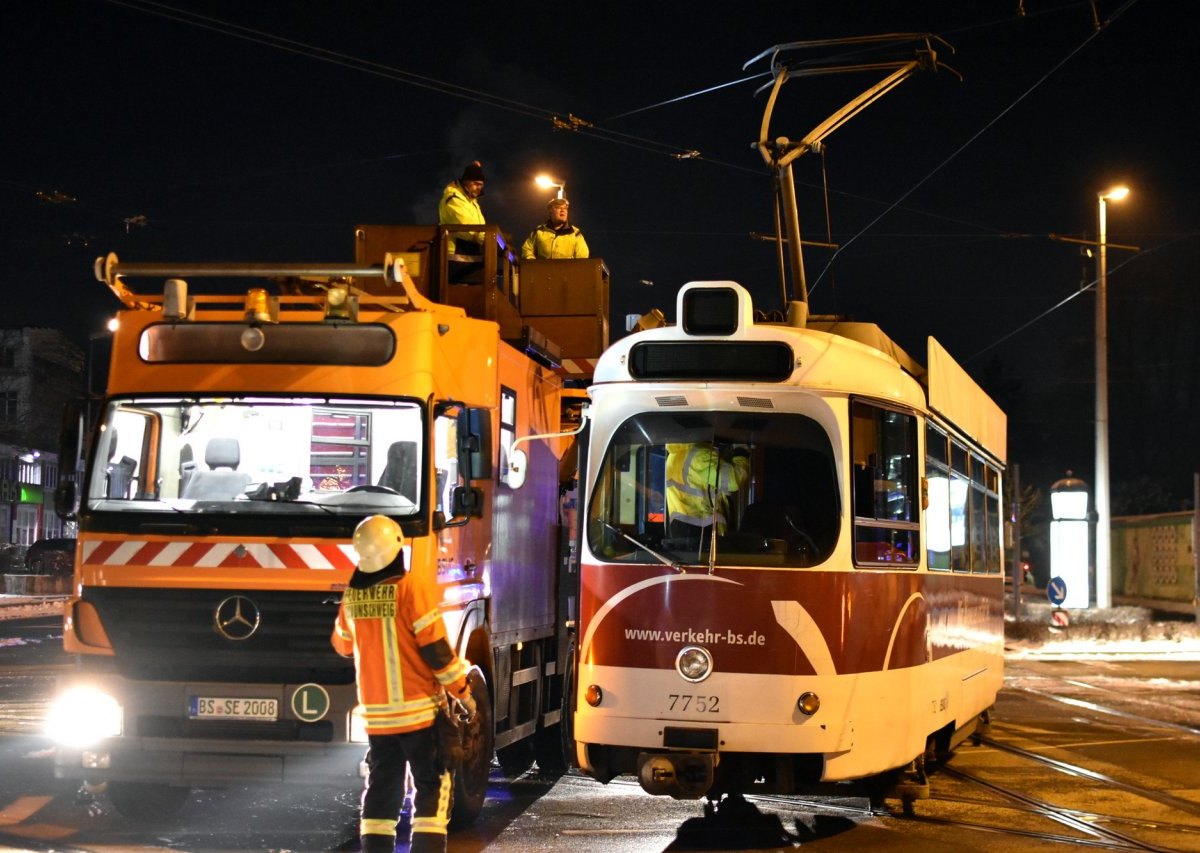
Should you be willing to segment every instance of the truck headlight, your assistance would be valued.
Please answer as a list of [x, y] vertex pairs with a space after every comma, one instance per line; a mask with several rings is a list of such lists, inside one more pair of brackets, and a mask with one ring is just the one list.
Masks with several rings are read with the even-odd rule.
[[46, 724], [46, 734], [56, 742], [65, 746], [82, 748], [93, 745], [107, 738], [121, 736], [123, 729], [123, 710], [117, 699], [105, 692], [93, 687], [75, 687], [59, 695], [51, 705]]

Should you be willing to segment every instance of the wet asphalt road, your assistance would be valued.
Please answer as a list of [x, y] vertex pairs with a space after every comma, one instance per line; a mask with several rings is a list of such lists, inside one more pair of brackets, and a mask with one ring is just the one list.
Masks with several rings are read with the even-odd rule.
[[[1127, 657], [1107, 660], [1014, 659], [1009, 662], [1006, 683], [988, 739], [980, 745], [964, 744], [947, 766], [931, 775], [931, 799], [919, 801], [908, 817], [896, 801], [874, 814], [863, 800], [762, 798], [745, 805], [733, 803], [706, 818], [702, 803], [650, 797], [624, 778], [605, 786], [575, 775], [550, 780], [533, 773], [509, 781], [496, 769], [483, 816], [475, 826], [451, 834], [450, 851], [557, 851], [780, 850], [804, 847], [826, 851], [1047, 851], [1068, 848], [1200, 851], [1200, 663], [1190, 660], [1137, 660]], [[52, 778], [49, 744], [39, 733], [56, 672], [73, 665], [59, 648], [61, 630], [55, 618], [9, 621], [0, 626], [0, 851], [290, 851], [357, 850], [357, 791], [314, 788], [236, 788], [196, 792], [180, 814], [152, 824], [127, 820], [112, 807], [103, 791], [82, 791]]]

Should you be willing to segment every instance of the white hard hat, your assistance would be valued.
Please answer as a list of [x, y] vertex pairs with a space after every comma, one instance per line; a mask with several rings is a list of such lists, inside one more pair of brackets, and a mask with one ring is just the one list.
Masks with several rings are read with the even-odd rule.
[[366, 573], [373, 573], [381, 570], [393, 562], [399, 553], [404, 540], [400, 525], [392, 518], [382, 515], [375, 515], [366, 518], [358, 524], [353, 535], [353, 545], [359, 557], [359, 570]]

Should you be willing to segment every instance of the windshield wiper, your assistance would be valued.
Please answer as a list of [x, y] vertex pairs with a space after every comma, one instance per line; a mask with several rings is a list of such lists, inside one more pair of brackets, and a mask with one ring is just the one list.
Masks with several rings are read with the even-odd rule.
[[686, 572], [678, 561], [674, 561], [656, 551], [618, 527], [605, 521], [600, 521], [603, 526], [631, 543], [635, 546], [653, 557], [664, 565], [679, 573]]

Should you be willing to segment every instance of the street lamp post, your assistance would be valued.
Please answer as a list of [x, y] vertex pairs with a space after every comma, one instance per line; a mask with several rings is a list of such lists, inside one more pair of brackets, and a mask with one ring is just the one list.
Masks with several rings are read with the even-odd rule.
[[1095, 361], [1096, 379], [1095, 402], [1095, 458], [1094, 501], [1096, 516], [1095, 575], [1097, 608], [1111, 608], [1111, 567], [1109, 461], [1107, 335], [1107, 240], [1106, 209], [1108, 200], [1120, 201], [1130, 193], [1128, 187], [1116, 186], [1098, 195], [1098, 230], [1097, 287], [1095, 309]]
[[565, 184], [545, 174], [542, 174], [535, 177], [535, 184], [542, 189], [549, 189], [553, 188], [557, 190], [556, 197], [560, 199], [564, 198]]

